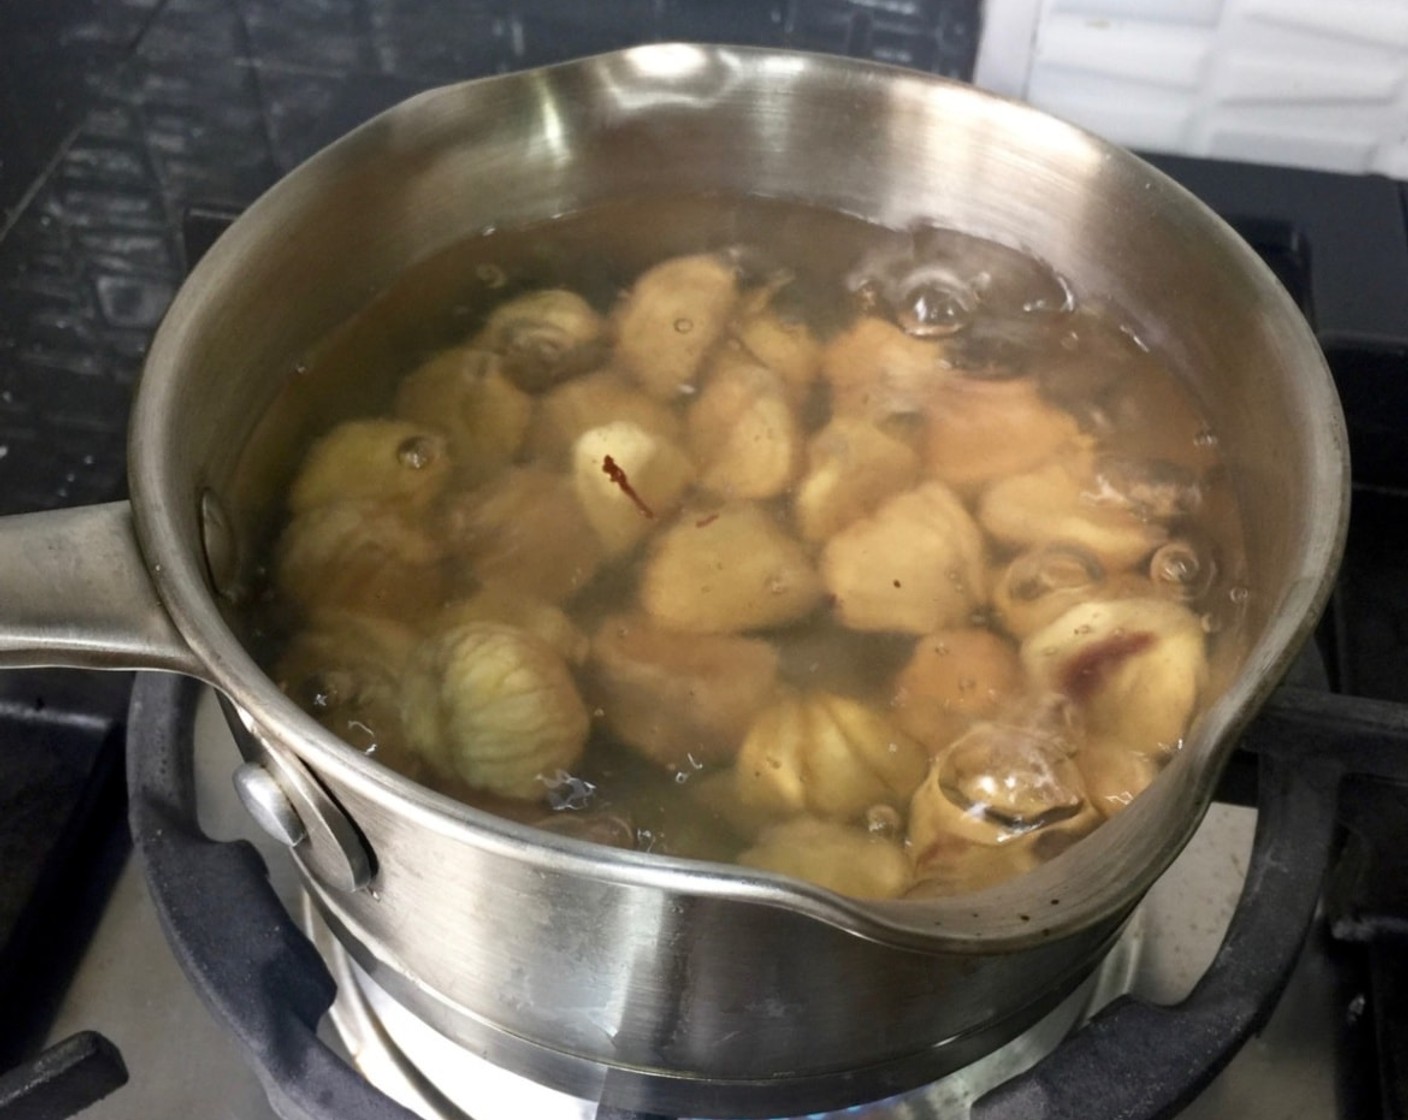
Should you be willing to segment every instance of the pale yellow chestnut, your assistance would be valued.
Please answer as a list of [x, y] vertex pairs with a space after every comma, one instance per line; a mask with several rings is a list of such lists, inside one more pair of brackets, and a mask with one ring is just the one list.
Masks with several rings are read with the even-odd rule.
[[273, 676], [280, 689], [343, 741], [374, 759], [414, 778], [423, 776], [424, 764], [408, 747], [400, 719], [400, 692], [403, 670], [417, 641], [415, 631], [395, 620], [328, 610], [313, 617], [291, 639], [275, 665]]
[[1080, 723], [1067, 700], [1045, 694], [1017, 701], [994, 718], [977, 724], [937, 758], [909, 805], [908, 847], [920, 882], [912, 897], [954, 894], [986, 888], [1020, 874], [1047, 860], [1096, 827], [1103, 819], [1090, 802], [1074, 757], [1080, 748]]
[[971, 494], [993, 480], [1018, 475], [1036, 467], [1075, 440], [1080, 433], [1074, 417], [1041, 397], [1035, 380], [1026, 377], [988, 378], [957, 375], [945, 378], [934, 387], [927, 414], [925, 456], [927, 472], [962, 493]]
[[926, 412], [936, 386], [952, 376], [942, 343], [913, 337], [885, 319], [864, 316], [828, 343], [822, 354], [822, 374], [830, 387], [833, 414], [851, 416], [882, 423], [896, 417], [918, 417]]
[[700, 484], [706, 491], [725, 499], [763, 499], [778, 495], [793, 483], [801, 468], [803, 436], [781, 379], [766, 367], [748, 362], [731, 362], [714, 369], [700, 393], [689, 409], [686, 422], [691, 455], [700, 467]]
[[444, 627], [473, 622], [496, 623], [524, 631], [549, 645], [571, 665], [580, 665], [585, 662], [590, 646], [589, 640], [562, 610], [550, 602], [509, 586], [490, 582], [482, 585], [473, 594], [449, 603], [437, 617], [438, 626]]
[[593, 638], [591, 661], [592, 696], [612, 731], [624, 742], [661, 766], [682, 767], [732, 761], [753, 719], [775, 693], [779, 657], [770, 642], [730, 635], [682, 633], [659, 628], [644, 618], [617, 616], [604, 621]]
[[467, 574], [482, 583], [496, 583], [556, 604], [572, 596], [594, 577], [603, 559], [603, 548], [578, 499], [571, 478], [537, 467], [511, 468], [489, 483], [455, 498], [446, 507], [443, 533], [453, 556]]
[[986, 843], [959, 832], [936, 827], [934, 819], [926, 817], [919, 831], [911, 824], [909, 851], [913, 863], [916, 883], [904, 897], [914, 899], [955, 896], [985, 889], [1017, 877], [1056, 857], [1098, 826], [1104, 818], [1088, 806], [1071, 818], [1026, 833], [994, 832]]
[[575, 445], [573, 479], [576, 495], [608, 558], [626, 553], [675, 512], [694, 475], [693, 464], [675, 445], [665, 442], [631, 421], [615, 421], [584, 432]]
[[573, 449], [584, 432], [618, 421], [630, 422], [660, 441], [677, 447], [683, 444], [682, 424], [673, 409], [649, 396], [615, 371], [603, 370], [565, 382], [541, 398], [527, 440], [527, 449], [531, 456], [546, 465], [570, 467]]
[[343, 422], [316, 441], [309, 450], [289, 491], [288, 509], [297, 514], [338, 500], [380, 500], [423, 509], [444, 490], [449, 476], [450, 461], [444, 437], [435, 428], [409, 422], [386, 419], [371, 419]]
[[398, 416], [445, 432], [460, 480], [473, 485], [491, 477], [513, 460], [524, 440], [533, 411], [533, 400], [503, 375], [500, 357], [487, 351], [461, 347], [440, 352], [404, 378], [397, 389], [393, 408]]
[[528, 292], [494, 308], [475, 343], [500, 355], [504, 374], [520, 388], [535, 393], [593, 367], [603, 358], [606, 347], [606, 322], [580, 295], [560, 288]]
[[800, 543], [782, 531], [773, 517], [753, 503], [738, 502], [713, 511], [687, 509], [653, 543], [640, 581], [640, 601], [647, 612], [664, 628], [700, 633], [726, 633], [768, 628], [794, 622], [813, 610], [822, 597], [821, 583]]
[[805, 815], [774, 825], [763, 832], [755, 845], [740, 855], [739, 862], [743, 866], [792, 876], [847, 896], [868, 899], [893, 899], [907, 892], [914, 878], [909, 860], [900, 844], [861, 828]]
[[856, 820], [875, 804], [905, 805], [926, 773], [928, 753], [882, 714], [854, 700], [829, 693], [817, 692], [803, 695], [786, 694], [760, 714], [749, 729], [736, 763], [736, 781], [740, 800], [747, 805], [783, 813], [807, 812], [839, 820]]
[[831, 539], [824, 549], [820, 566], [827, 588], [834, 598], [837, 616], [844, 625], [860, 630], [887, 630], [923, 634], [964, 624], [986, 597], [985, 547], [981, 532], [957, 496], [942, 483], [930, 482], [890, 499], [870, 517], [854, 522]]
[[709, 253], [669, 259], [642, 273], [615, 312], [616, 362], [652, 396], [661, 400], [672, 400], [693, 388], [705, 358], [724, 333], [739, 296], [735, 269], [721, 257]]
[[795, 520], [804, 540], [821, 543], [857, 519], [872, 514], [882, 501], [912, 486], [918, 475], [919, 457], [908, 445], [865, 420], [838, 416], [812, 438], [807, 445], [807, 468], [794, 497]]
[[1087, 549], [1076, 544], [1057, 542], [1030, 549], [1016, 556], [998, 571], [992, 581], [992, 604], [996, 618], [1007, 632], [1020, 639], [1043, 627], [1072, 607], [1096, 598], [1111, 597], [1104, 594], [1108, 581], [1104, 569], [1097, 557]]
[[822, 346], [805, 322], [781, 314], [772, 303], [773, 292], [763, 289], [744, 300], [730, 330], [730, 338], [752, 359], [771, 370], [783, 381], [790, 401], [796, 406], [804, 400], [820, 370]]
[[403, 719], [409, 740], [428, 760], [478, 789], [510, 798], [541, 799], [558, 774], [579, 760], [589, 729], [589, 717], [565, 663], [551, 647], [522, 631], [493, 623], [466, 623], [441, 630], [418, 646], [405, 671], [402, 701]]
[[444, 550], [415, 514], [382, 501], [342, 501], [319, 505], [295, 516], [284, 529], [275, 552], [275, 584], [278, 590], [306, 614], [339, 608], [366, 615], [412, 621], [424, 618], [444, 601], [445, 588], [441, 565]]
[[982, 839], [989, 825], [1022, 832], [1074, 816], [1085, 804], [1085, 788], [1074, 757], [1081, 744], [1082, 726], [1071, 702], [1058, 694], [1045, 694], [1020, 699], [975, 725], [936, 756], [925, 783], [932, 793], [940, 793], [976, 830], [972, 837]]
[[935, 632], [918, 639], [910, 659], [895, 681], [890, 708], [896, 723], [933, 753], [940, 752], [977, 720], [991, 715], [1020, 692], [1024, 677], [1015, 647], [988, 629], [970, 627]]
[[1207, 678], [1205, 635], [1197, 616], [1179, 603], [1154, 597], [1090, 602], [1073, 608], [1027, 638], [1020, 653], [1028, 674], [1039, 687], [1063, 693], [1080, 706], [1091, 740], [1155, 756], [1177, 749], [1190, 721]]
[[1106, 818], [1112, 817], [1125, 809], [1158, 775], [1164, 764], [1164, 759], [1114, 744], [1093, 742], [1087, 744], [1077, 753], [1075, 761], [1081, 771], [1090, 803]]
[[1093, 555], [1108, 574], [1138, 566], [1169, 537], [1164, 524], [1141, 516], [1129, 507], [1101, 501], [1093, 457], [1085, 453], [1057, 457], [1027, 473], [996, 481], [983, 492], [978, 507], [978, 521], [995, 540], [1013, 550], [1028, 550], [1054, 544], [1075, 545]]

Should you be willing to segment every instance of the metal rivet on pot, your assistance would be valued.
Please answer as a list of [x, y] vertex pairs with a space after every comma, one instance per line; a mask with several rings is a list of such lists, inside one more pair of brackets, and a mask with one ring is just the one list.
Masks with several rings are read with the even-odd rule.
[[373, 861], [358, 829], [307, 766], [290, 751], [260, 734], [261, 753], [258, 761], [274, 778], [307, 830], [306, 840], [298, 845], [295, 852], [315, 880], [336, 890], [352, 892], [367, 886], [375, 875]]
[[261, 829], [275, 840], [289, 847], [294, 847], [306, 838], [307, 830], [297, 811], [274, 776], [262, 765], [256, 762], [245, 762], [235, 772], [233, 778], [236, 791], [242, 803]]
[[200, 502], [200, 514], [202, 541], [209, 576], [217, 593], [232, 601], [238, 601], [241, 595], [238, 540], [232, 523], [221, 500], [213, 490], [208, 488], [202, 491]]
[[[235, 786], [245, 807], [267, 833], [290, 847], [308, 874], [322, 886], [346, 892], [359, 891], [375, 878], [375, 861], [362, 833], [320, 779], [296, 754], [262, 729], [251, 713], [221, 694], [220, 702], [245, 763], [235, 772]], [[291, 826], [289, 813], [299, 822]]]

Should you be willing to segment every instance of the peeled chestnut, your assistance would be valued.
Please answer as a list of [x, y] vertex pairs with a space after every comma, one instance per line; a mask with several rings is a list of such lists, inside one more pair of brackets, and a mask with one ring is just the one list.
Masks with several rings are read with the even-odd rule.
[[736, 762], [738, 794], [743, 803], [786, 813], [806, 811], [841, 820], [855, 820], [876, 803], [904, 804], [924, 775], [928, 757], [922, 746], [903, 733], [882, 714], [848, 698], [819, 692], [802, 695], [785, 695], [758, 716], [749, 730]]
[[397, 389], [394, 407], [399, 416], [445, 433], [460, 480], [472, 484], [484, 481], [511, 462], [522, 444], [532, 416], [532, 399], [504, 376], [497, 356], [487, 351], [461, 347], [440, 352], [404, 378]]
[[616, 311], [616, 360], [652, 397], [668, 401], [693, 388], [706, 355], [723, 334], [739, 296], [735, 269], [720, 256], [711, 253], [669, 259], [641, 274]]
[[986, 595], [985, 548], [981, 532], [959, 499], [941, 483], [931, 482], [890, 499], [872, 515], [853, 523], [830, 539], [821, 557], [822, 576], [835, 601], [836, 615], [844, 625], [861, 630], [889, 630], [922, 634], [962, 624]]
[[755, 844], [738, 857], [742, 866], [790, 875], [851, 897], [879, 899], [900, 897], [910, 886], [914, 875], [902, 846], [866, 829], [802, 815], [766, 829]]
[[701, 633], [726, 633], [762, 629], [796, 621], [809, 613], [822, 598], [821, 584], [800, 544], [781, 530], [773, 519], [756, 504], [739, 502], [711, 512], [688, 510], [653, 541], [641, 580], [640, 599], [646, 611], [664, 628]]
[[335, 427], [310, 448], [289, 493], [288, 506], [295, 515], [338, 500], [377, 500], [418, 508], [426, 507], [446, 488], [450, 461], [445, 438], [434, 428], [398, 420], [374, 419], [349, 421]]
[[1184, 736], [1207, 677], [1205, 635], [1197, 616], [1179, 603], [1154, 597], [1089, 602], [1073, 608], [1027, 638], [1021, 649], [1022, 661], [1033, 680], [1072, 699], [1082, 711], [1091, 740], [1156, 756], [1176, 749]]
[[466, 623], [442, 629], [416, 649], [406, 669], [401, 714], [410, 741], [433, 766], [449, 770], [471, 786], [501, 796], [523, 799], [543, 799], [556, 772], [572, 765], [582, 755], [590, 720], [566, 665], [552, 648], [525, 632], [493, 623]]
[[496, 307], [490, 315], [477, 343], [501, 355], [504, 374], [521, 388], [535, 393], [595, 366], [604, 355], [606, 323], [581, 296], [561, 288], [529, 292]]

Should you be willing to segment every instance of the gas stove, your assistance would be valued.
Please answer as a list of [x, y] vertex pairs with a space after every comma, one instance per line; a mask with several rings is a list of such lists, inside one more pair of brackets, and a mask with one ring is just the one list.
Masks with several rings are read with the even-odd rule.
[[[1219, 211], [1263, 254], [1307, 313], [1330, 360], [1349, 420], [1355, 487], [1347, 560], [1330, 610], [1311, 647], [1248, 734], [1197, 837], [1142, 904], [1098, 976], [1027, 1036], [946, 1081], [847, 1113], [875, 1120], [1158, 1117], [1371, 1120], [1408, 1116], [1408, 956], [1408, 525], [1408, 479], [1398, 434], [1408, 423], [1408, 227], [1403, 186], [1385, 180], [1173, 158], [1154, 160]], [[223, 1115], [242, 1120], [289, 1118], [627, 1117], [627, 1113], [518, 1081], [426, 1032], [337, 951], [300, 893], [288, 856], [249, 823], [229, 784], [238, 757], [212, 696], [177, 678], [29, 672], [0, 675], [0, 868], [0, 1090], [0, 1118], [90, 1116], [100, 1120]], [[0, 368], [0, 472], [10, 511], [116, 496], [126, 384], [186, 261], [279, 169], [416, 84], [402, 74], [352, 94], [330, 58], [301, 76], [270, 29], [289, 29], [270, 12], [243, 13], [252, 70], [211, 72], [208, 117], [175, 120], [152, 109], [205, 56], [197, 42], [227, 7], [193, 2], [164, 10], [142, 74], [165, 75], [139, 114], [127, 116], [121, 89], [104, 88], [76, 143], [0, 241]], [[872, 4], [830, 42], [821, 5], [793, 5], [810, 16], [757, 40], [858, 53], [935, 69], [964, 67], [958, 26], [932, 55], [903, 54], [892, 17]], [[265, 163], [238, 145], [242, 83], [251, 77], [274, 107]], [[167, 188], [155, 210], [136, 205], [143, 159]], [[538, 63], [530, 12], [507, 65]], [[451, 60], [429, 56], [423, 84], [464, 75]], [[560, 56], [631, 40], [619, 27], [611, 40], [555, 43]], [[140, 134], [147, 154], [125, 159]], [[193, 55], [178, 62], [180, 33]]]

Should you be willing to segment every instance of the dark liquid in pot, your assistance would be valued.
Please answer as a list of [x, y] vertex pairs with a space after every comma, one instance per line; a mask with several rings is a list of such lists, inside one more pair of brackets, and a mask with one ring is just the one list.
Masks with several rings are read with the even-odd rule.
[[299, 366], [271, 420], [284, 455], [251, 458], [244, 490], [289, 496], [244, 622], [257, 658], [300, 704], [350, 745], [432, 787], [493, 812], [600, 843], [778, 870], [861, 896], [926, 895], [981, 887], [1034, 866], [1096, 827], [1154, 779], [1208, 693], [1207, 656], [1234, 632], [1243, 590], [1236, 509], [1213, 434], [1176, 375], [1115, 309], [1073, 292], [1053, 269], [1012, 249], [936, 227], [897, 232], [831, 212], [776, 202], [694, 197], [622, 201], [528, 229], [477, 235], [411, 271]]

